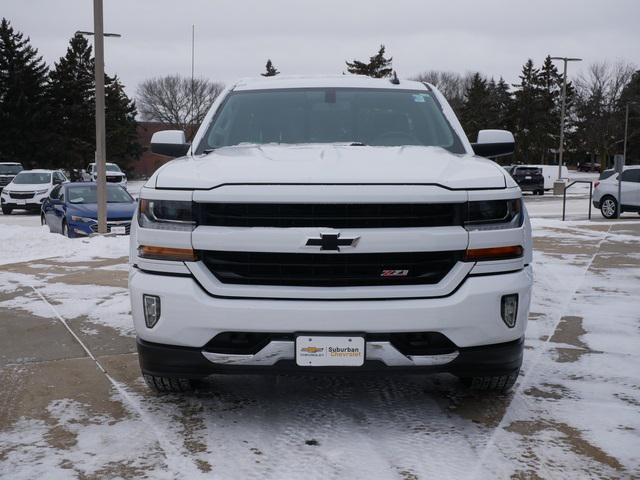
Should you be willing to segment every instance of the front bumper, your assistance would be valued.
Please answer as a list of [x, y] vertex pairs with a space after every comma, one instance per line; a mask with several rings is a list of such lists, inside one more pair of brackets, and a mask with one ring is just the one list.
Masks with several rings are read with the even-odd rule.
[[14, 209], [22, 209], [36, 211], [40, 210], [44, 201], [47, 197], [47, 193], [43, 194], [36, 195], [32, 198], [26, 199], [14, 199], [10, 197], [10, 195], [3, 192], [0, 196], [0, 201], [2, 206], [8, 207]]
[[[523, 337], [528, 315], [533, 277], [531, 266], [515, 272], [467, 277], [452, 293], [444, 297], [405, 299], [381, 298], [361, 300], [311, 300], [215, 297], [208, 293], [189, 275], [155, 274], [131, 268], [129, 282], [133, 318], [138, 337], [143, 341], [166, 345], [201, 348], [219, 333], [232, 331], [288, 333], [297, 332], [353, 332], [376, 333], [405, 332], [440, 332], [460, 348], [510, 342]], [[517, 322], [513, 328], [508, 328], [502, 320], [500, 310], [501, 296], [515, 293], [519, 295]], [[161, 300], [161, 317], [153, 328], [145, 326], [142, 294], [158, 295]]]
[[524, 341], [522, 337], [510, 342], [458, 349], [455, 354], [433, 355], [428, 357], [447, 357], [429, 361], [422, 355], [423, 364], [399, 364], [390, 359], [393, 353], [382, 357], [372, 345], [376, 342], [367, 342], [367, 353], [364, 365], [360, 367], [299, 367], [293, 358], [293, 346], [291, 345], [291, 355], [278, 357], [267, 365], [256, 362], [252, 363], [214, 362], [207, 358], [207, 352], [203, 352], [200, 348], [165, 345], [147, 342], [138, 338], [137, 345], [140, 366], [143, 373], [158, 376], [199, 379], [214, 374], [258, 373], [299, 373], [303, 374], [316, 373], [342, 374], [376, 372], [434, 373], [446, 372], [462, 377], [505, 375], [519, 368], [522, 363]]

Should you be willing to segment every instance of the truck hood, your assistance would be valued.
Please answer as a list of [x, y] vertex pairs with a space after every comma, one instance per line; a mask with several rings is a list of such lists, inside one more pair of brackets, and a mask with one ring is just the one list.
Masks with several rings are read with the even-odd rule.
[[223, 147], [205, 155], [176, 159], [166, 164], [151, 177], [149, 185], [157, 188], [196, 189], [210, 189], [224, 184], [281, 183], [326, 184], [436, 184], [455, 189], [506, 188], [504, 171], [495, 163], [486, 159], [467, 154], [453, 154], [442, 148], [414, 146], [398, 147], [381, 147], [334, 145], [252, 145], [246, 146]]

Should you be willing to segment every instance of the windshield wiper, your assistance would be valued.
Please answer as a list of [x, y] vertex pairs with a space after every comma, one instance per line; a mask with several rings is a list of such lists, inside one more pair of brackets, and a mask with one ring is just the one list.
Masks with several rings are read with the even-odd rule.
[[362, 142], [356, 141], [357, 142], [352, 142], [348, 145], [351, 146], [367, 146], [366, 144]]

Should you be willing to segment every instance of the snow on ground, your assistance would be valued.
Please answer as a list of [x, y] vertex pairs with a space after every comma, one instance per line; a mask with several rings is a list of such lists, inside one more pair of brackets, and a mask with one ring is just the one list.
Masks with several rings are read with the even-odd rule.
[[[82, 262], [96, 258], [116, 258], [128, 255], [128, 246], [129, 240], [127, 236], [109, 237], [95, 237], [79, 239], [71, 239], [55, 234], [51, 234], [45, 226], [36, 227], [16, 225], [11, 226], [0, 223], [0, 265], [50, 258], [56, 258], [66, 262]], [[39, 224], [39, 219], [35, 216], [35, 221]]]
[[[526, 341], [525, 363], [515, 391], [507, 397], [490, 397], [469, 392], [450, 376], [335, 377], [291, 376], [220, 376], [192, 396], [155, 396], [148, 391], [139, 377], [135, 358], [126, 347], [121, 355], [97, 356], [107, 375], [90, 365], [83, 370], [70, 359], [51, 363], [10, 365], [3, 382], [15, 404], [0, 403], [0, 478], [235, 478], [278, 479], [355, 478], [408, 479], [445, 478], [640, 478], [640, 375], [638, 371], [640, 328], [640, 219], [631, 215], [621, 221], [558, 221], [558, 199], [526, 199], [532, 213], [536, 250], [534, 256], [535, 284]], [[32, 224], [0, 218], [0, 333], [4, 311], [19, 312], [53, 323], [58, 314], [74, 326], [91, 350], [120, 341], [130, 346], [132, 333], [127, 292], [123, 285], [110, 284], [113, 274], [126, 283], [127, 237], [110, 237], [69, 240], [40, 228], [36, 216]], [[38, 399], [37, 386], [24, 383], [48, 368], [39, 413], [21, 413], [4, 425], [2, 413]], [[60, 387], [77, 377], [78, 387]], [[8, 391], [26, 389], [22, 398]], [[554, 218], [545, 218], [546, 210], [555, 212]]]

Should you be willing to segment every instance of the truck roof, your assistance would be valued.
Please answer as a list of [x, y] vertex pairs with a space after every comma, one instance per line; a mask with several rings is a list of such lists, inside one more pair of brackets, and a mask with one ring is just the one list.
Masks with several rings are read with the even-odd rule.
[[381, 79], [358, 75], [351, 75], [303, 76], [305, 75], [295, 76], [278, 75], [274, 77], [256, 77], [240, 79], [233, 87], [233, 91], [254, 90], [261, 90], [291, 88], [371, 88], [397, 90], [423, 90], [427, 91], [431, 88], [420, 82], [407, 80], [400, 80], [398, 84], [391, 83], [390, 78], [385, 78]]

